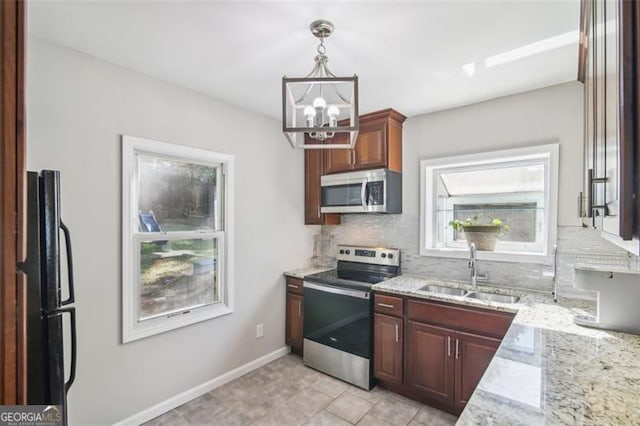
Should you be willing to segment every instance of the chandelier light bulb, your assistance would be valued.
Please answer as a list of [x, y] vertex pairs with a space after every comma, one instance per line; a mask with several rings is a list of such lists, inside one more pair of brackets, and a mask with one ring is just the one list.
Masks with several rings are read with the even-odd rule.
[[315, 116], [316, 112], [314, 108], [310, 106], [308, 106], [304, 108], [304, 116], [308, 119], [310, 116], [313, 117]]
[[315, 98], [313, 102], [313, 107], [317, 109], [324, 110], [324, 109], [326, 106], [326, 101], [321, 97], [317, 97], [319, 98]]
[[316, 113], [315, 109], [311, 106], [306, 106], [304, 109], [304, 115], [306, 119], [307, 126], [310, 127], [314, 127], [315, 125], [314, 119], [316, 114]]
[[334, 105], [331, 105], [327, 110], [327, 114], [329, 118], [329, 126], [332, 127], [336, 127], [337, 125], [337, 118], [340, 112], [338, 107]]

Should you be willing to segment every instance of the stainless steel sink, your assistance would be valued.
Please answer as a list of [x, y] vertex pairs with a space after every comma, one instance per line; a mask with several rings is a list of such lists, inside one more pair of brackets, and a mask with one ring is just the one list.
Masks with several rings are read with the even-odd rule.
[[419, 290], [438, 294], [442, 294], [460, 296], [464, 295], [467, 291], [463, 289], [452, 287], [443, 286], [435, 285], [427, 285], [420, 288]]
[[496, 302], [503, 303], [515, 303], [519, 301], [521, 297], [517, 296], [500, 294], [483, 292], [471, 292], [465, 297], [481, 300]]

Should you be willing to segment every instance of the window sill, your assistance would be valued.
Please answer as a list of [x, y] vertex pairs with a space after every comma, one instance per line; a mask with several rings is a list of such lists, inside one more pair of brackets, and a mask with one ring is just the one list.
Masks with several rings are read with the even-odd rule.
[[[494, 261], [503, 262], [524, 263], [543, 264], [546, 256], [540, 253], [517, 253], [494, 251], [477, 251], [476, 259], [481, 260]], [[469, 249], [447, 248], [424, 248], [420, 250], [420, 255], [424, 256], [450, 258], [467, 259], [469, 258]]]
[[124, 324], [123, 331], [123, 343], [134, 341], [140, 339], [193, 324], [233, 313], [233, 308], [227, 305], [221, 304], [216, 304], [208, 306], [194, 309], [186, 314], [180, 315], [168, 315], [155, 318], [132, 324]]

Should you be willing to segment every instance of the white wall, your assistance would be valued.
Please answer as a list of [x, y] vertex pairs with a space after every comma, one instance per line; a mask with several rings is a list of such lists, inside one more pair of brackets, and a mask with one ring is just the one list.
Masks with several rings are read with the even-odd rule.
[[[284, 346], [284, 288], [282, 271], [306, 265], [311, 255], [312, 235], [318, 227], [304, 227], [303, 153], [289, 148], [276, 121], [42, 40], [29, 38], [27, 65], [27, 164], [31, 171], [45, 168], [61, 170], [62, 216], [72, 232], [74, 252], [79, 339], [77, 381], [69, 392], [70, 424], [107, 424], [121, 420], [166, 399]], [[120, 135], [126, 134], [236, 155], [236, 186], [235, 313], [123, 345], [121, 341], [121, 190]], [[255, 324], [264, 323], [265, 338], [255, 340]]]
[[419, 214], [419, 177], [418, 158], [436, 158], [454, 155], [527, 146], [536, 143], [557, 139], [560, 144], [558, 225], [578, 225], [577, 197], [582, 188], [583, 141], [582, 136], [583, 99], [581, 83], [571, 82], [538, 90], [500, 98], [459, 108], [408, 118], [404, 125], [403, 180], [404, 213]]

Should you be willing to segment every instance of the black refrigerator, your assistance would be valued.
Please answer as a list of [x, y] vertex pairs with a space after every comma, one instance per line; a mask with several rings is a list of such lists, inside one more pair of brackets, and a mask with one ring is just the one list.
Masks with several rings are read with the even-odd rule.
[[[67, 393], [75, 378], [76, 362], [76, 315], [74, 305], [73, 272], [70, 233], [60, 218], [60, 172], [50, 170], [44, 170], [40, 172], [27, 172], [27, 256], [25, 262], [17, 265], [27, 276], [27, 402], [31, 405], [62, 405], [64, 424], [67, 424], [67, 412], [66, 401]], [[70, 371], [65, 375], [64, 345], [63, 338], [64, 333], [70, 333]], [[66, 262], [68, 294], [67, 299], [62, 300], [61, 262]], [[61, 237], [64, 238], [65, 253], [61, 253]], [[63, 321], [63, 315], [69, 315], [69, 321]]]

